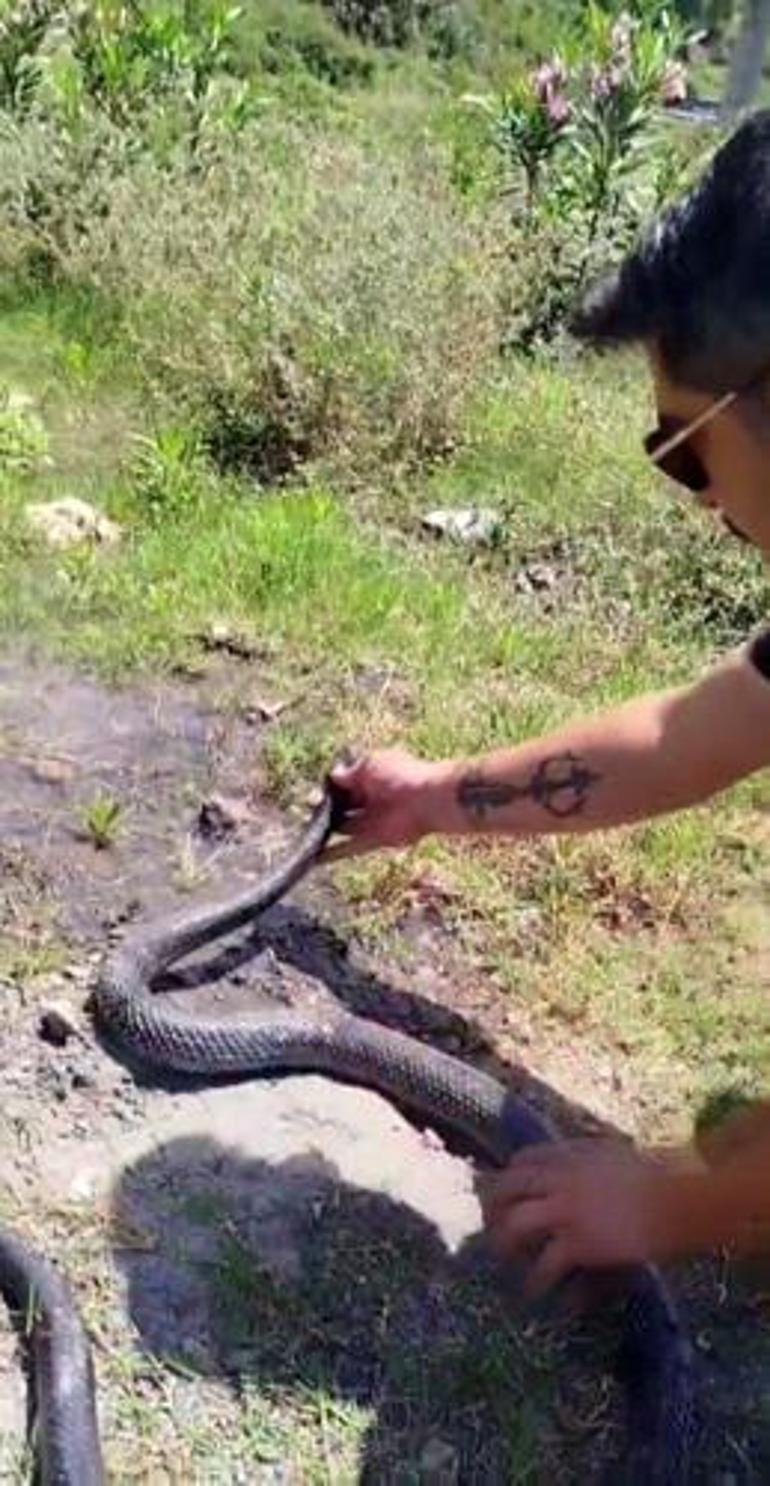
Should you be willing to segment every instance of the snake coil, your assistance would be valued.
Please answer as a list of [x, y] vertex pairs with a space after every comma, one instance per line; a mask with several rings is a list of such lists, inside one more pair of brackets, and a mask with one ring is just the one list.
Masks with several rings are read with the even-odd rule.
[[[389, 1028], [340, 1010], [323, 1014], [294, 1011], [225, 1017], [191, 1014], [153, 997], [152, 987], [161, 972], [195, 950], [246, 925], [290, 890], [316, 861], [338, 819], [339, 801], [328, 790], [298, 843], [281, 863], [249, 889], [223, 902], [193, 907], [132, 934], [106, 963], [90, 1006], [98, 1035], [129, 1061], [161, 1070], [208, 1077], [311, 1071], [372, 1088], [424, 1119], [456, 1134], [480, 1161], [500, 1168], [517, 1149], [554, 1138], [547, 1123], [529, 1106], [484, 1072]], [[687, 1486], [697, 1428], [694, 1355], [666, 1284], [655, 1268], [640, 1265], [626, 1273], [621, 1304], [622, 1337], [618, 1365], [627, 1397], [627, 1439], [622, 1478], [633, 1486]], [[101, 1486], [103, 1478], [95, 1414], [93, 1379], [87, 1345], [66, 1286], [53, 1269], [4, 1230], [0, 1230], [0, 1289], [8, 1302], [23, 1313], [33, 1306], [32, 1349], [36, 1389], [40, 1478], [47, 1486]]]

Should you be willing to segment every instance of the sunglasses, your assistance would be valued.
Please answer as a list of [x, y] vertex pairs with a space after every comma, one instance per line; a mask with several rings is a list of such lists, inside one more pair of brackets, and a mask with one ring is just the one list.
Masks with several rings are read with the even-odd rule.
[[697, 417], [689, 422], [670, 416], [664, 416], [655, 430], [648, 434], [644, 440], [644, 448], [651, 461], [668, 477], [694, 494], [703, 493], [711, 483], [709, 474], [705, 464], [692, 446], [691, 439], [697, 431], [712, 421], [735, 401], [741, 393], [732, 391], [719, 398]]

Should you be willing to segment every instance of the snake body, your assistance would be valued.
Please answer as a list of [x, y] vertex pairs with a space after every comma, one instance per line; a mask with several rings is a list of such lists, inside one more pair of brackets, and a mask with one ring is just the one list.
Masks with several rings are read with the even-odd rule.
[[[423, 1120], [455, 1134], [481, 1162], [500, 1168], [516, 1150], [555, 1137], [543, 1117], [493, 1077], [408, 1036], [338, 1008], [332, 1014], [291, 1010], [220, 1017], [192, 1014], [153, 995], [153, 985], [163, 971], [197, 949], [248, 924], [291, 889], [318, 858], [337, 819], [339, 801], [328, 791], [294, 849], [255, 885], [226, 901], [194, 907], [132, 933], [107, 961], [90, 1005], [98, 1035], [126, 1060], [156, 1069], [209, 1078], [309, 1070], [374, 1089]], [[621, 1478], [636, 1486], [687, 1486], [697, 1423], [693, 1354], [671, 1296], [658, 1271], [642, 1265], [628, 1272], [623, 1281], [619, 1366], [627, 1391], [627, 1445]], [[102, 1479], [94, 1415], [93, 1388], [84, 1341], [68, 1297], [46, 1265], [0, 1233], [0, 1289], [19, 1307], [38, 1295], [44, 1320], [35, 1345], [39, 1418], [46, 1434], [39, 1451], [42, 1480], [62, 1486], [98, 1486]]]
[[90, 1349], [67, 1282], [52, 1265], [5, 1226], [0, 1231], [0, 1293], [18, 1319], [19, 1329], [26, 1342], [33, 1380], [31, 1413], [37, 1465], [37, 1478], [41, 1486], [103, 1486], [104, 1476], [96, 1415], [94, 1381]]

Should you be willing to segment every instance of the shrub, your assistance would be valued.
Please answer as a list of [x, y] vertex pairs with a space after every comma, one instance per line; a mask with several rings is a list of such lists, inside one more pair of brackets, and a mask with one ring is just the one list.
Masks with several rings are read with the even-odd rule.
[[[282, 476], [310, 457], [408, 460], [440, 456], [456, 436], [465, 406], [498, 343], [493, 231], [480, 220], [462, 216], [432, 154], [419, 153], [404, 163], [368, 159], [356, 145], [333, 136], [264, 123], [247, 131], [238, 147], [217, 147], [191, 171], [183, 159], [173, 171], [144, 158], [104, 184], [102, 212], [81, 214], [75, 199], [57, 225], [59, 260], [66, 274], [125, 304], [125, 328], [154, 390], [186, 406], [220, 462], [248, 467], [262, 480]], [[87, 191], [100, 191], [92, 176]]]
[[525, 294], [514, 307], [507, 342], [525, 348], [552, 337], [585, 279], [599, 271], [629, 243], [644, 216], [681, 185], [683, 163], [677, 151], [662, 146], [653, 129], [665, 103], [677, 100], [686, 88], [684, 68], [678, 59], [684, 40], [683, 28], [659, 0], [637, 0], [635, 13], [615, 13], [594, 2], [587, 5], [579, 29], [565, 38], [563, 51], [517, 80], [503, 99], [495, 123], [495, 139], [503, 159], [512, 214], [511, 256], [530, 267]]
[[470, 18], [454, 0], [323, 0], [341, 27], [354, 33], [363, 40], [381, 46], [402, 48], [424, 39], [446, 54], [451, 54], [458, 49], [463, 31], [470, 30]]
[[0, 104], [8, 109], [28, 101], [39, 68], [66, 54], [85, 96], [101, 105], [115, 119], [128, 123], [135, 107], [143, 105], [149, 95], [182, 90], [191, 102], [202, 99], [214, 75], [228, 69], [239, 8], [226, 0], [84, 0], [66, 7], [51, 0], [19, 0], [0, 20]]

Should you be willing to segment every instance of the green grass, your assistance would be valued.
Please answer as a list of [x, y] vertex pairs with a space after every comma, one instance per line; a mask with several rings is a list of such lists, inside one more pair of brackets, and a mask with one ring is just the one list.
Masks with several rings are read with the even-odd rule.
[[[178, 665], [200, 656], [198, 636], [216, 621], [243, 628], [261, 642], [261, 682], [295, 704], [267, 730], [263, 753], [266, 781], [279, 799], [301, 798], [343, 742], [366, 747], [401, 741], [429, 754], [472, 752], [515, 740], [584, 712], [691, 675], [762, 613], [767, 591], [752, 562], [711, 540], [689, 516], [673, 509], [644, 467], [637, 440], [646, 420], [646, 391], [635, 364], [521, 367], [489, 390], [470, 413], [464, 449], [434, 472], [351, 489], [321, 472], [257, 498], [239, 481], [215, 476], [181, 433], [155, 434], [125, 392], [115, 365], [85, 365], [75, 381], [53, 375], [71, 343], [49, 306], [12, 313], [0, 365], [5, 383], [38, 391], [54, 468], [3, 473], [0, 624], [8, 642], [18, 635], [111, 676]], [[552, 1025], [564, 1020], [591, 1039], [682, 1070], [675, 1103], [679, 1112], [729, 1075], [755, 1083], [764, 1072], [767, 1021], [747, 953], [737, 973], [726, 909], [768, 870], [764, 840], [738, 851], [736, 840], [767, 793], [762, 780], [705, 810], [604, 839], [457, 850], [441, 843], [422, 848], [451, 883], [452, 925], [471, 960], [483, 953], [504, 994]], [[118, 551], [48, 555], [24, 532], [23, 504], [51, 488], [60, 460], [70, 469], [72, 493], [96, 494], [88, 439], [73, 464], [68, 428], [112, 429], [119, 415], [123, 433], [99, 472], [98, 497], [125, 527]], [[360, 931], [392, 936], [419, 867], [413, 853], [340, 869]], [[491, 504], [505, 516], [504, 537], [497, 551], [472, 555], [422, 535], [419, 515], [436, 505]], [[519, 592], [515, 575], [533, 559], [553, 567], [553, 594]]]

